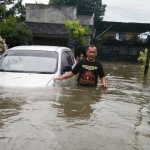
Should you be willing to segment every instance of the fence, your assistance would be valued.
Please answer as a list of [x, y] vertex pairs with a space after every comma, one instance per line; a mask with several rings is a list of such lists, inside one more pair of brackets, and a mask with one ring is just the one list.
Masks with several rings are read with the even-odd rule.
[[139, 56], [140, 51], [142, 51], [146, 48], [143, 46], [128, 46], [124, 45], [126, 46], [114, 45], [102, 45], [102, 47], [100, 51], [100, 59], [103, 60], [118, 61], [137, 61]]

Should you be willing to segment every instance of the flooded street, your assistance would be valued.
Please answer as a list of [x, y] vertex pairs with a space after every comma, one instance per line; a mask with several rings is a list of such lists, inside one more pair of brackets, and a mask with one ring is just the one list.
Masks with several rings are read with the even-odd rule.
[[15, 88], [0, 88], [0, 150], [150, 150], [150, 77], [144, 78], [140, 70], [140, 64], [102, 62], [105, 71], [107, 82], [109, 88], [106, 90], [100, 87], [100, 82], [97, 87], [87, 87], [77, 86], [74, 78], [62, 82], [53, 87], [29, 89]]

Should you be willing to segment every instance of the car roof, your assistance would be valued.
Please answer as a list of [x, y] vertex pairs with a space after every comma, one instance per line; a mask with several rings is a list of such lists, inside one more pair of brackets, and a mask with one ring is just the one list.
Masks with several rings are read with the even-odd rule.
[[8, 49], [11, 50], [33, 50], [37, 51], [35, 50], [39, 51], [37, 50], [48, 51], [58, 51], [59, 50], [60, 51], [66, 49], [70, 50], [70, 49], [66, 47], [54, 46], [48, 46], [34, 45], [26, 46], [28, 45], [24, 46], [18, 46]]

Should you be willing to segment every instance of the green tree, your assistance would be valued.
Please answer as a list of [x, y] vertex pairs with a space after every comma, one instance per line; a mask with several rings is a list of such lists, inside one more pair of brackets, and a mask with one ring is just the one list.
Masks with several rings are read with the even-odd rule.
[[97, 21], [97, 20], [101, 20], [104, 18], [101, 16], [104, 16], [105, 12], [106, 5], [103, 5], [101, 0], [97, 0], [96, 3], [95, 12], [95, 16], [94, 20]]
[[22, 45], [27, 45], [29, 41], [30, 43], [32, 40], [32, 32], [28, 29], [27, 25], [23, 22], [20, 22], [16, 24], [15, 27], [15, 38], [14, 36], [15, 40], [14, 39], [15, 46]]
[[[0, 16], [1, 20], [4, 20], [10, 16], [10, 15], [16, 17], [16, 18], [18, 22], [21, 21], [25, 21], [25, 7], [26, 6], [22, 5], [22, 1], [24, 0], [17, 0], [19, 1], [13, 0], [0, 0], [0, 5], [1, 3], [0, 8], [0, 12], [1, 12]], [[5, 9], [8, 7], [6, 6], [9, 6], [9, 9]], [[13, 5], [12, 4], [14, 5], [11, 7], [8, 5]]]
[[14, 1], [16, 0], [0, 0], [0, 20], [5, 20], [5, 19], [7, 16], [7, 11], [6, 6], [9, 5], [14, 4]]
[[91, 14], [95, 13], [95, 21], [98, 20], [102, 20], [102, 16], [103, 16], [105, 11], [106, 5], [104, 5], [102, 4], [102, 0], [50, 0], [49, 3], [51, 5], [59, 5], [63, 6], [64, 5], [68, 5], [72, 6], [73, 5], [77, 6], [77, 14], [80, 15], [93, 15]]
[[7, 43], [10, 43], [8, 42], [9, 40], [7, 39], [11, 39], [14, 35], [15, 30], [14, 32], [14, 30], [16, 22], [17, 22], [15, 18], [12, 16], [10, 16], [7, 20], [6, 18], [6, 22], [0, 22], [0, 34], [5, 40], [6, 38]]
[[70, 39], [78, 45], [78, 47], [84, 47], [87, 43], [86, 36], [90, 35], [91, 33], [91, 29], [90, 31], [89, 26], [83, 26], [81, 25], [79, 20], [75, 20], [71, 21], [72, 20], [68, 20], [64, 22], [65, 26], [67, 29], [69, 33], [70, 37]]
[[30, 41], [31, 41], [32, 35], [31, 31], [28, 29], [26, 24], [22, 22], [18, 23], [17, 24], [17, 19], [15, 17], [11, 16], [9, 16], [6, 20], [5, 24], [4, 22], [0, 22], [0, 34], [5, 40], [6, 38], [6, 43], [7, 43], [9, 48], [14, 47], [12, 46], [25, 45]]
[[7, 16], [13, 15], [12, 16], [16, 17], [17, 21], [17, 22], [24, 21], [25, 21], [25, 7], [26, 6], [22, 5], [22, 1], [24, 0], [19, 0], [13, 5], [14, 6], [10, 8], [6, 13]]

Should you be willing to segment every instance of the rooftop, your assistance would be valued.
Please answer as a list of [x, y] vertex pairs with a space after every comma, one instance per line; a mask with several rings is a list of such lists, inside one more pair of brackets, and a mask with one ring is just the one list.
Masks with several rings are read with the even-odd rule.
[[[69, 34], [64, 24], [47, 23], [46, 23], [30, 22], [26, 22], [27, 25], [31, 31], [35, 34], [40, 34], [55, 35], [67, 35]], [[90, 31], [93, 31], [93, 27], [92, 25], [88, 27], [92, 30]]]
[[96, 26], [97, 32], [102, 32], [104, 31], [111, 26], [111, 28], [107, 31], [116, 32], [123, 32], [142, 33], [149, 31], [150, 31], [150, 24], [146, 23], [136, 23], [132, 22], [134, 23], [129, 22], [131, 23], [123, 22], [117, 22], [101, 21], [97, 21]]
[[63, 34], [68, 35], [68, 32], [64, 25], [64, 24], [45, 23], [31, 22], [26, 22], [27, 25], [32, 32], [36, 34], [45, 34], [54, 35]]

